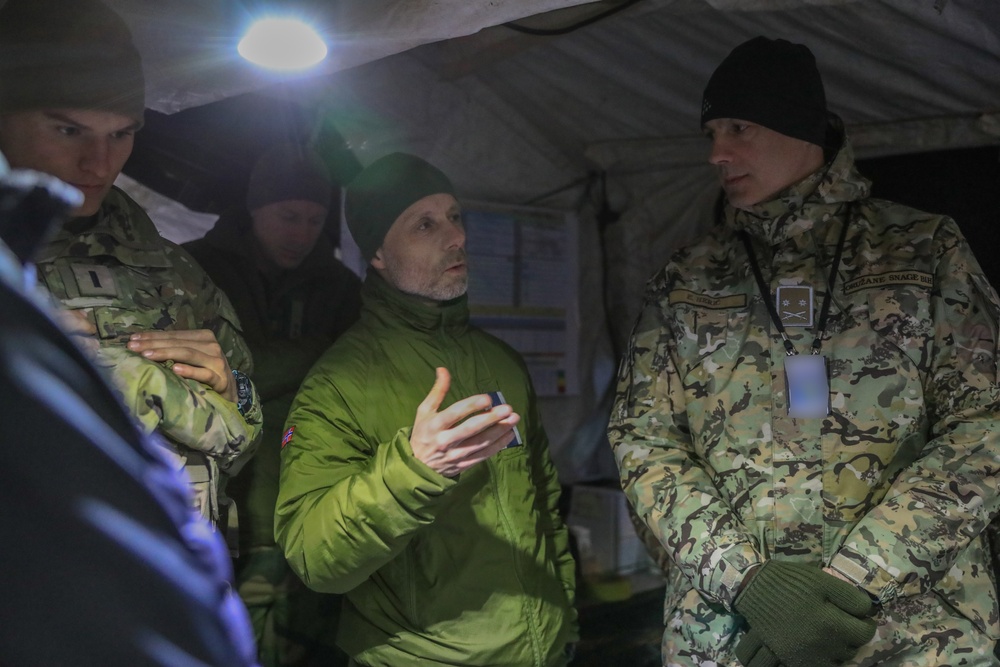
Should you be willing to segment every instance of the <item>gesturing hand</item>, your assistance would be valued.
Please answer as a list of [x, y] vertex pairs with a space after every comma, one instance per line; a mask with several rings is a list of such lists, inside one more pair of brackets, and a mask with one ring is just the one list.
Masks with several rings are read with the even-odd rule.
[[443, 476], [454, 477], [470, 467], [492, 456], [511, 441], [513, 428], [521, 420], [509, 405], [500, 405], [486, 411], [492, 404], [489, 396], [482, 394], [465, 398], [438, 412], [439, 408], [450, 386], [450, 375], [446, 368], [437, 368], [435, 383], [427, 396], [418, 407], [410, 439], [411, 448], [416, 458]]
[[213, 332], [206, 329], [200, 330], [150, 331], [133, 334], [128, 343], [128, 349], [139, 353], [144, 357], [157, 362], [173, 361], [172, 370], [179, 376], [200, 382], [211, 388], [226, 399], [235, 403], [237, 398], [236, 388], [227, 359]]

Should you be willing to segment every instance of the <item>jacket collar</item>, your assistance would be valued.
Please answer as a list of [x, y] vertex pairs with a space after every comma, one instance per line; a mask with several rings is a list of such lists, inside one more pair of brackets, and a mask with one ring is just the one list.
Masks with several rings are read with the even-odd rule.
[[751, 235], [765, 239], [771, 245], [775, 245], [813, 228], [816, 223], [835, 217], [844, 204], [869, 197], [870, 182], [857, 171], [852, 147], [845, 133], [842, 144], [835, 157], [814, 173], [791, 186], [771, 199], [744, 210], [726, 205], [723, 212], [725, 227], [735, 230], [747, 230]]
[[105, 197], [97, 213], [90, 217], [70, 219], [57, 230], [49, 243], [55, 245], [72, 241], [83, 235], [96, 235], [110, 238], [116, 243], [135, 250], [157, 250], [161, 242], [159, 234], [152, 222], [139, 206], [115, 185]]
[[113, 187], [105, 198], [96, 214], [85, 218], [74, 218], [63, 224], [37, 255], [36, 262], [40, 264], [54, 261], [61, 257], [93, 257], [113, 255], [126, 264], [139, 267], [164, 268], [172, 265], [164, 250], [164, 241], [151, 220], [142, 208], [117, 187]]
[[363, 308], [389, 325], [400, 323], [422, 331], [431, 331], [446, 330], [452, 333], [458, 333], [468, 328], [469, 314], [467, 294], [446, 302], [427, 303], [423, 300], [399, 290], [390, 284], [375, 271], [369, 267], [362, 290]]

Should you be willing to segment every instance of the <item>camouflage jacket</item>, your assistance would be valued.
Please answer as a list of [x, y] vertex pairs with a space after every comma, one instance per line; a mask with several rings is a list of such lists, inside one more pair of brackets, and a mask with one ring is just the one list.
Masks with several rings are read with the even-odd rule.
[[[731, 608], [738, 587], [749, 567], [771, 558], [832, 566], [879, 600], [879, 633], [851, 664], [946, 664], [936, 650], [992, 657], [992, 644], [1000, 635], [996, 597], [984, 530], [998, 511], [1000, 404], [997, 382], [998, 299], [953, 220], [869, 197], [869, 183], [857, 171], [847, 142], [832, 163], [774, 198], [743, 211], [726, 206], [723, 218], [702, 240], [679, 251], [651, 282], [622, 367], [609, 433], [628, 499], [671, 556], [666, 602], [665, 664], [738, 664], [732, 652], [745, 626]], [[831, 408], [827, 418], [790, 418], [787, 413], [784, 347], [761, 296], [738, 231], [746, 230], [772, 295], [779, 286], [813, 287], [812, 321], [818, 321], [841, 228], [850, 219], [821, 350], [827, 359]], [[787, 333], [799, 354], [808, 354], [818, 327], [794, 327], [786, 320]], [[933, 648], [920, 646], [933, 634]], [[798, 312], [808, 319], [809, 303]]]
[[252, 453], [262, 428], [259, 401], [244, 419], [235, 405], [195, 382], [180, 380], [163, 365], [140, 358], [124, 348], [130, 334], [145, 330], [213, 329], [231, 367], [250, 374], [253, 360], [240, 334], [238, 319], [226, 297], [184, 250], [161, 237], [144, 211], [120, 190], [112, 189], [96, 217], [68, 221], [41, 252], [37, 260], [39, 281], [64, 308], [84, 310], [96, 325], [102, 348], [96, 362], [108, 370], [111, 382], [123, 394], [124, 402], [147, 432], [158, 431], [190, 476], [198, 510], [217, 523], [220, 511], [220, 471], [234, 474]]

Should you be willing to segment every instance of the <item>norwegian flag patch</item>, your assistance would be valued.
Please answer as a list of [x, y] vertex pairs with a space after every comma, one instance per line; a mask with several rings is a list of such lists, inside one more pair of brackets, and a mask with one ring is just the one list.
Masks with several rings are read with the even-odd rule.
[[291, 426], [283, 435], [281, 442], [281, 449], [284, 449], [287, 445], [291, 443], [295, 429], [295, 426]]

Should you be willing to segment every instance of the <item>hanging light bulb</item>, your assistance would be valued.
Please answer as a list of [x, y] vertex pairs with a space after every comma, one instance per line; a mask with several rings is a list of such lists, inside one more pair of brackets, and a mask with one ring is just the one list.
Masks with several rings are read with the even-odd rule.
[[303, 69], [319, 63], [326, 57], [328, 50], [326, 45], [314, 29], [303, 21], [291, 18], [271, 18], [258, 19], [249, 29], [238, 45], [237, 50], [242, 57], [253, 63], [269, 69], [285, 71]]

